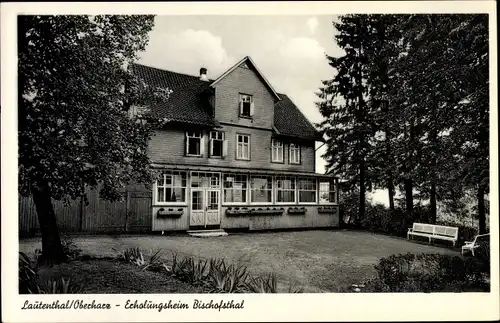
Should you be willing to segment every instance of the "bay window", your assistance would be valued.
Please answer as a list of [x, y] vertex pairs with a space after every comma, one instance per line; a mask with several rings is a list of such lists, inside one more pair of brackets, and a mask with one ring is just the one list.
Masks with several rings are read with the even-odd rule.
[[295, 178], [287, 176], [277, 176], [276, 179], [276, 203], [295, 203], [296, 195]]
[[333, 180], [320, 180], [319, 185], [319, 200], [320, 204], [330, 204], [335, 203], [337, 202], [337, 198], [336, 185], [335, 180], [331, 179]]
[[155, 202], [163, 204], [186, 203], [186, 185], [187, 187], [186, 172], [181, 172], [167, 171], [161, 174], [156, 183], [155, 194]]
[[250, 186], [251, 192], [251, 203], [269, 204], [272, 203], [272, 176], [251, 176]]
[[299, 178], [298, 181], [298, 199], [299, 203], [316, 203], [317, 185], [316, 179], [312, 178], [313, 179], [303, 178]]
[[231, 174], [224, 174], [223, 179], [224, 203], [245, 204], [247, 201], [247, 175]]

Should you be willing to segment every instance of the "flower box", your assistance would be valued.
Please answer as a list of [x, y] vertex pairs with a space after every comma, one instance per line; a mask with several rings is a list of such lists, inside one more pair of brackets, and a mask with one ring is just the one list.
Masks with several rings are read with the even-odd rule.
[[336, 214], [338, 211], [338, 206], [321, 206], [319, 207], [318, 208], [318, 213], [325, 213]]
[[183, 208], [176, 208], [178, 209], [172, 208], [167, 208], [169, 209], [164, 208], [160, 208], [157, 212], [157, 218], [177, 218], [181, 217], [184, 213], [184, 212]]
[[250, 213], [250, 210], [247, 208], [246, 207], [242, 208], [235, 208], [229, 207], [231, 208], [226, 209], [226, 215], [229, 216], [237, 216], [246, 215]]
[[284, 212], [284, 208], [275, 208], [277, 207], [272, 208], [266, 207], [268, 208], [253, 208], [250, 213], [252, 215], [282, 215]]
[[305, 215], [307, 211], [305, 207], [289, 207], [287, 213], [290, 215]]

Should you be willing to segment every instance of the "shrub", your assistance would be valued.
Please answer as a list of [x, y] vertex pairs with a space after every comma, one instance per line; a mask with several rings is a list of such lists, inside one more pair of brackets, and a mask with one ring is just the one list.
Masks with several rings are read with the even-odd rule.
[[271, 273], [266, 276], [251, 277], [247, 285], [248, 290], [253, 293], [277, 293], [277, 279], [275, 274]]
[[234, 265], [236, 264], [226, 265], [224, 259], [211, 259], [210, 261], [207, 287], [210, 292], [225, 293], [237, 293], [246, 291], [246, 283], [248, 279], [247, 267], [243, 265]]
[[18, 265], [19, 279], [18, 283], [19, 287], [19, 294], [32, 294], [37, 292], [38, 288], [37, 282], [38, 276], [38, 271], [36, 266], [26, 254], [22, 252], [19, 252], [19, 263]]
[[469, 288], [484, 289], [484, 276], [479, 273], [475, 261], [468, 262], [457, 256], [444, 255], [440, 254], [409, 254], [390, 255], [389, 257], [380, 259], [375, 268], [378, 274], [378, 278], [370, 282], [370, 288], [375, 291], [384, 292], [422, 292], [445, 291], [463, 291], [465, 287]]
[[74, 242], [71, 236], [67, 235], [62, 235], [61, 238], [61, 243], [63, 248], [63, 252], [67, 260], [71, 261], [76, 259], [81, 255], [82, 251]]
[[204, 285], [207, 279], [208, 275], [208, 262], [205, 260], [195, 260], [191, 257], [187, 257], [178, 262], [176, 254], [173, 254], [173, 261], [171, 273], [177, 278], [182, 281], [190, 284], [195, 286], [199, 286]]
[[122, 252], [120, 252], [116, 258], [126, 262], [128, 262], [143, 268], [143, 270], [150, 269], [154, 271], [160, 271], [163, 265], [160, 260], [161, 258], [161, 249], [154, 252], [151, 250], [149, 255], [145, 257], [142, 251], [138, 246], [134, 248], [129, 248]]
[[59, 279], [50, 279], [46, 281], [44, 285], [38, 287], [38, 293], [41, 294], [77, 294], [81, 292], [81, 286], [77, 284], [71, 283], [71, 278], [65, 279], [62, 277]]

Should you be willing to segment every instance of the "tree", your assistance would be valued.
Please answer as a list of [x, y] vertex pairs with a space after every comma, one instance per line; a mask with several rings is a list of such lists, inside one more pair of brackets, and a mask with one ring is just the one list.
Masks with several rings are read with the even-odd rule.
[[79, 198], [84, 194], [84, 184], [93, 187], [101, 186], [100, 196], [109, 200], [120, 199], [120, 188], [131, 181], [147, 183], [152, 181], [146, 149], [151, 133], [151, 124], [136, 122], [128, 116], [129, 104], [141, 104], [140, 100], [165, 99], [167, 93], [160, 93], [134, 78], [127, 66], [137, 58], [137, 52], [145, 49], [154, 21], [154, 16], [18, 16], [18, 51], [19, 55], [18, 80], [19, 191], [23, 195], [32, 195], [35, 205], [42, 235], [42, 256], [44, 260], [58, 262], [64, 257], [51, 199]]
[[366, 198], [366, 189], [371, 187], [370, 166], [366, 158], [370, 149], [370, 137], [373, 136], [369, 118], [369, 106], [366, 101], [366, 94], [368, 90], [366, 83], [366, 42], [369, 41], [368, 32], [364, 15], [345, 15], [340, 17], [339, 21], [333, 24], [339, 33], [335, 38], [338, 45], [345, 51], [345, 55], [339, 58], [327, 56], [330, 65], [335, 71], [333, 79], [324, 81], [318, 95], [321, 100], [317, 105], [325, 120], [320, 124], [327, 138], [327, 150], [323, 157], [327, 160], [327, 166], [329, 173], [342, 176], [351, 188], [359, 187], [359, 218], [364, 218]]

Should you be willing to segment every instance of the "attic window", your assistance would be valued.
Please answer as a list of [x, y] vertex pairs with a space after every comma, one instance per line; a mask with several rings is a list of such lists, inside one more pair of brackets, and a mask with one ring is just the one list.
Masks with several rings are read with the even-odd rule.
[[243, 63], [239, 66], [242, 68], [244, 68], [249, 69], [248, 64], [247, 66], [246, 62]]
[[239, 101], [239, 112], [240, 116], [249, 117], [253, 116], [253, 108], [254, 106], [253, 101], [253, 97], [250, 95], [244, 94], [240, 94]]

